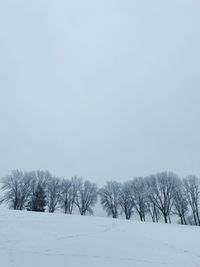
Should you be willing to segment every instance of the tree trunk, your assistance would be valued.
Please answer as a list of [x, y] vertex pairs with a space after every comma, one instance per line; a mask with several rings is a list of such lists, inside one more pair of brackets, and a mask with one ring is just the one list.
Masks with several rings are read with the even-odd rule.
[[183, 218], [181, 214], [180, 216], [181, 224], [185, 224], [183, 222]]
[[193, 211], [193, 216], [195, 225], [197, 225], [197, 221], [195, 213], [195, 211]]
[[183, 220], [185, 225], [187, 225], [187, 224], [184, 214], [183, 216]]
[[156, 221], [158, 224], [158, 219], [157, 212], [155, 209], [155, 215]]
[[166, 214], [163, 214], [165, 223], [168, 223], [167, 216]]

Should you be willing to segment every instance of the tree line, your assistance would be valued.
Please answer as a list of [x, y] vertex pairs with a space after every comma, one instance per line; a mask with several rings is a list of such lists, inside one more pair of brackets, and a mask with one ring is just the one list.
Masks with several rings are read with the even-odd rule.
[[163, 172], [145, 177], [136, 177], [129, 181], [122, 183], [115, 181], [108, 181], [102, 188], [98, 188], [96, 184], [75, 176], [70, 179], [59, 178], [54, 176], [48, 171], [33, 171], [25, 172], [17, 170], [13, 170], [10, 175], [5, 176], [1, 179], [0, 196], [0, 203], [7, 203], [10, 208], [16, 210], [24, 210], [44, 212], [46, 210], [51, 213], [61, 209], [65, 213], [72, 214], [76, 208], [81, 215], [89, 214], [93, 214], [95, 205], [99, 198], [102, 206], [106, 213], [114, 218], [123, 215], [128, 221], [136, 213], [141, 221], [145, 221], [147, 217], [151, 218], [153, 222], [158, 222], [162, 219], [166, 223], [171, 223], [171, 218], [175, 216], [179, 218], [178, 223], [185, 224], [200, 225], [200, 180], [197, 176], [191, 175], [182, 179], [172, 172]]

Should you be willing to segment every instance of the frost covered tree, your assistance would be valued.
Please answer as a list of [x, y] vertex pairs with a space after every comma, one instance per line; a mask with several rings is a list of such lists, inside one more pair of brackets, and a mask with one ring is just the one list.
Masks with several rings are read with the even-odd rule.
[[139, 216], [141, 221], [145, 221], [145, 219], [147, 212], [147, 190], [145, 181], [143, 177], [135, 177], [131, 183], [131, 186], [132, 190], [134, 207], [136, 210]]
[[97, 200], [98, 191], [97, 186], [95, 183], [92, 183], [89, 181], [88, 180], [84, 181], [81, 179], [80, 178], [79, 182], [77, 194], [75, 198], [75, 203], [78, 208], [79, 212], [81, 215], [85, 215], [87, 211], [89, 214], [93, 214], [93, 206], [96, 204]]
[[150, 201], [149, 200], [147, 197], [147, 204], [146, 202], [147, 207], [147, 211], [150, 216], [152, 220], [152, 222], [154, 222], [158, 223], [161, 216], [161, 212], [160, 211], [157, 207], [154, 202]]
[[67, 179], [63, 179], [61, 182], [61, 187], [60, 196], [59, 200], [60, 206], [64, 211], [65, 215], [67, 213], [71, 214], [73, 210], [73, 205], [74, 201], [73, 194], [73, 185], [71, 180]]
[[72, 201], [71, 202], [70, 213], [72, 213], [75, 203], [75, 201], [77, 198], [78, 193], [80, 186], [82, 183], [82, 178], [80, 178], [76, 176], [75, 176], [71, 178], [72, 185], [71, 194]]
[[60, 200], [59, 198], [60, 207], [64, 210], [64, 213], [72, 214], [74, 207], [75, 204], [81, 206], [79, 202], [80, 202], [80, 192], [83, 182], [82, 178], [77, 178], [79, 177], [75, 176], [70, 179], [63, 179], [61, 182]]
[[46, 192], [47, 197], [47, 201], [48, 211], [51, 213], [53, 213], [56, 209], [58, 205], [60, 198], [61, 186], [60, 179], [55, 177], [52, 177], [48, 180]]
[[27, 173], [17, 170], [13, 170], [10, 175], [4, 176], [1, 180], [1, 185], [2, 183], [1, 189], [3, 192], [0, 202], [4, 202], [8, 203], [10, 208], [16, 210], [20, 210], [24, 209], [26, 203], [30, 195], [31, 191], [31, 179], [27, 174]]
[[184, 191], [183, 183], [182, 180], [178, 179], [177, 179], [173, 194], [173, 214], [179, 216], [181, 225], [182, 224], [187, 224], [186, 220], [188, 211], [188, 201], [186, 195]]
[[200, 209], [200, 179], [197, 177], [193, 175], [191, 175], [184, 179], [183, 180], [183, 184], [185, 192], [186, 197], [192, 211], [194, 222], [195, 225], [200, 225], [200, 219], [199, 215]]
[[177, 177], [177, 175], [171, 172], [163, 172], [151, 176], [147, 178], [148, 193], [148, 197], [151, 202], [155, 205], [155, 207], [159, 209], [163, 216], [165, 223], [171, 222], [170, 220], [170, 216], [172, 208], [173, 202], [173, 195], [176, 183]]
[[120, 202], [120, 198], [121, 184], [117, 182], [113, 181], [108, 181], [104, 187], [99, 190], [100, 197], [101, 199], [101, 203], [103, 207], [106, 211], [108, 215], [112, 215], [113, 218], [117, 218], [119, 213]]
[[129, 220], [131, 217], [133, 213], [134, 202], [132, 186], [132, 182], [124, 182], [121, 187], [119, 199], [119, 203], [121, 207], [122, 211], [122, 213], [124, 213], [126, 219]]

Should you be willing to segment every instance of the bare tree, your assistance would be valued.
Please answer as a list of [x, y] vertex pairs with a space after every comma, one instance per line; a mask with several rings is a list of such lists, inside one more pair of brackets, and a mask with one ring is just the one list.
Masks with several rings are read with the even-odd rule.
[[134, 206], [139, 216], [141, 221], [145, 221], [145, 217], [147, 213], [147, 192], [146, 185], [145, 181], [143, 177], [137, 177], [135, 178], [134, 178], [131, 184], [132, 189], [133, 199]]
[[20, 198], [19, 199], [19, 208], [20, 210], [24, 209], [26, 204], [28, 200], [30, 195], [31, 195], [31, 189], [32, 177], [29, 177], [28, 173], [26, 172], [24, 172], [20, 180], [19, 181]]
[[49, 212], [52, 213], [54, 212], [59, 202], [60, 198], [60, 194], [61, 188], [60, 183], [60, 179], [59, 179], [55, 177], [51, 177], [48, 181], [47, 186], [47, 194], [46, 192], [47, 198], [47, 204]]
[[22, 210], [24, 207], [30, 195], [31, 191], [31, 181], [30, 177], [28, 177], [27, 173], [17, 170], [13, 170], [11, 174], [7, 176], [2, 178], [1, 181], [2, 184], [1, 189], [4, 193], [0, 201], [1, 203], [4, 202], [8, 203], [10, 208], [17, 210]]
[[74, 208], [75, 201], [77, 197], [79, 188], [80, 188], [80, 184], [82, 183], [82, 178], [80, 178], [76, 176], [72, 177], [71, 180], [72, 185], [71, 192], [71, 203], [69, 213], [71, 214]]
[[175, 182], [177, 179], [177, 175], [171, 172], [164, 172], [154, 175], [150, 176], [147, 180], [148, 190], [148, 197], [151, 202], [155, 205], [155, 207], [159, 209], [162, 214], [164, 218], [165, 223], [171, 222], [170, 221], [170, 216], [173, 203], [173, 194], [175, 187]]
[[72, 214], [74, 207], [76, 201], [78, 197], [78, 193], [82, 184], [82, 179], [77, 177], [78, 176], [75, 176], [70, 179], [63, 179], [61, 183], [61, 189], [59, 202], [62, 209], [64, 209], [64, 213]]
[[101, 198], [101, 203], [103, 207], [106, 211], [108, 215], [112, 215], [113, 218], [117, 218], [118, 216], [118, 211], [120, 203], [120, 196], [121, 184], [117, 182], [113, 181], [108, 181], [104, 187], [100, 189], [99, 193]]
[[45, 188], [48, 182], [48, 180], [52, 178], [52, 174], [47, 170], [46, 171], [40, 170], [36, 170], [38, 171], [33, 171], [32, 174], [37, 183], [42, 187]]
[[195, 225], [200, 225], [199, 208], [200, 210], [200, 179], [197, 177], [193, 175], [191, 175], [184, 179], [183, 180], [183, 184], [187, 200], [191, 208]]
[[89, 181], [84, 181], [81, 179], [80, 178], [79, 183], [77, 194], [75, 198], [75, 203], [81, 215], [85, 215], [87, 211], [89, 214], [93, 214], [93, 210], [92, 207], [96, 204], [97, 200], [97, 192], [98, 192], [96, 184]]
[[68, 179], [63, 179], [61, 183], [61, 187], [60, 196], [59, 200], [60, 206], [64, 211], [65, 215], [67, 213], [71, 214], [72, 212], [72, 207], [71, 209], [73, 198], [73, 192], [72, 181]]
[[134, 201], [133, 196], [132, 183], [130, 182], [125, 182], [121, 187], [120, 194], [119, 203], [121, 207], [122, 211], [122, 213], [124, 213], [126, 219], [129, 220], [131, 217], [133, 213]]
[[187, 198], [184, 191], [183, 184], [182, 180], [178, 179], [177, 178], [173, 194], [173, 214], [179, 216], [181, 224], [187, 224], [186, 219], [187, 214], [188, 210], [188, 203]]
[[160, 210], [156, 207], [155, 203], [151, 201], [147, 198], [147, 204], [146, 202], [147, 207], [147, 211], [150, 216], [151, 216], [152, 222], [154, 222], [158, 223], [161, 216], [161, 214]]

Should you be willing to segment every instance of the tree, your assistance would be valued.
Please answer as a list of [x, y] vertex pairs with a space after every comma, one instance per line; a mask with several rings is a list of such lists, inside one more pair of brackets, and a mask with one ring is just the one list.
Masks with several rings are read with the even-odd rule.
[[30, 195], [31, 191], [31, 178], [25, 173], [21, 171], [17, 170], [13, 170], [11, 174], [2, 178], [1, 181], [2, 184], [1, 189], [4, 193], [0, 201], [1, 203], [4, 202], [8, 203], [10, 208], [16, 210], [22, 210], [24, 207]]
[[200, 207], [200, 179], [197, 177], [193, 175], [191, 175], [183, 179], [183, 184], [185, 192], [185, 194], [187, 198], [187, 200], [191, 208], [194, 220], [195, 225], [200, 225], [199, 209]]
[[170, 215], [173, 203], [173, 195], [177, 178], [177, 175], [171, 172], [163, 172], [155, 175], [150, 176], [147, 180], [148, 192], [148, 197], [151, 202], [155, 205], [155, 207], [159, 209], [163, 216], [165, 223], [171, 222], [170, 221]]
[[175, 189], [174, 187], [173, 198], [173, 214], [179, 216], [181, 224], [187, 224], [186, 219], [187, 214], [188, 210], [188, 203], [184, 190], [183, 186], [183, 182], [179, 179], [177, 179]]
[[92, 183], [89, 181], [84, 181], [83, 183], [82, 179], [81, 179], [79, 184], [77, 194], [75, 199], [75, 203], [78, 208], [81, 215], [85, 215], [87, 211], [89, 214], [93, 214], [93, 210], [92, 207], [96, 204], [97, 200], [97, 188], [96, 184]]
[[138, 177], [134, 178], [131, 184], [133, 197], [133, 204], [139, 216], [141, 221], [145, 221], [145, 217], [147, 213], [147, 192], [146, 185], [145, 181], [143, 177]]
[[104, 187], [100, 189], [99, 193], [101, 198], [101, 203], [103, 207], [106, 211], [108, 215], [112, 215], [113, 218], [117, 218], [118, 216], [119, 211], [118, 211], [120, 203], [120, 196], [121, 184], [117, 182], [113, 181], [108, 181]]
[[45, 196], [46, 194], [46, 192], [48, 181], [52, 179], [52, 176], [50, 172], [48, 171], [36, 170], [38, 171], [31, 171], [26, 174], [28, 175], [31, 180], [31, 192], [28, 203], [28, 209], [34, 211], [34, 204], [36, 198], [37, 200], [37, 196], [36, 196], [38, 188], [42, 188], [44, 192]]
[[150, 216], [151, 216], [152, 222], [154, 222], [158, 223], [161, 216], [161, 212], [160, 211], [153, 202], [149, 201], [147, 201], [147, 211]]
[[64, 211], [65, 215], [67, 213], [71, 214], [73, 209], [73, 207], [72, 209], [74, 201], [73, 194], [73, 185], [72, 180], [67, 179], [63, 179], [61, 183], [61, 187], [60, 196], [59, 200], [60, 206]]
[[121, 205], [122, 213], [124, 213], [126, 219], [129, 220], [131, 217], [133, 213], [134, 201], [133, 196], [132, 183], [130, 182], [125, 182], [121, 187], [119, 201], [120, 207]]
[[27, 208], [29, 210], [34, 211], [43, 212], [45, 211], [46, 201], [46, 197], [45, 192], [42, 186], [40, 185], [39, 184], [37, 189], [38, 190], [36, 190], [34, 195], [30, 202], [28, 203]]
[[60, 192], [61, 188], [60, 183], [60, 179], [59, 179], [55, 177], [51, 177], [48, 181], [47, 186], [47, 204], [49, 212], [52, 213], [54, 212], [59, 202], [60, 198]]

